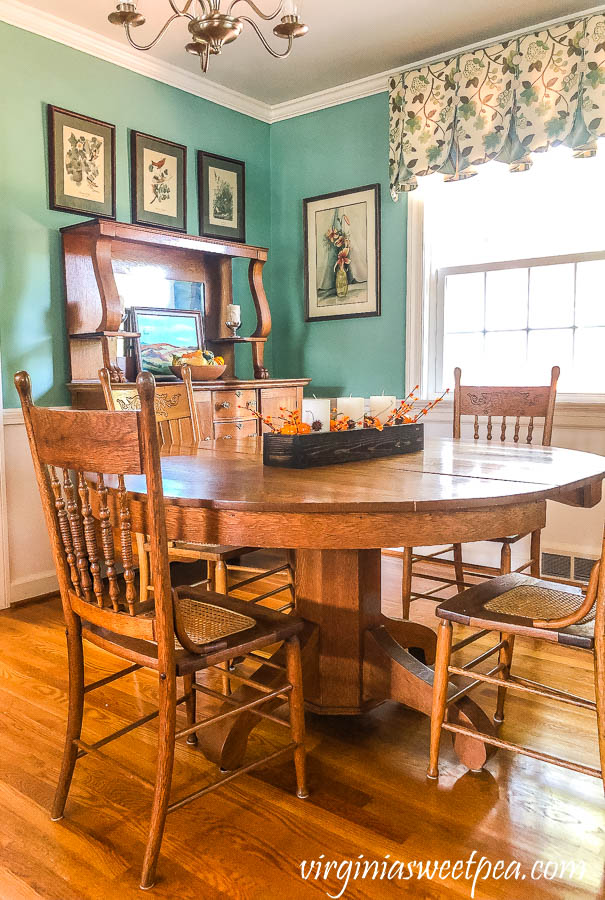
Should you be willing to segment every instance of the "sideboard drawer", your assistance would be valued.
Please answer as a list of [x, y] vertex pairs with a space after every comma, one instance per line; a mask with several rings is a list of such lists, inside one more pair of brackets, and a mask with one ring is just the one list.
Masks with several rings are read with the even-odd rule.
[[237, 418], [248, 419], [252, 419], [252, 413], [246, 407], [256, 409], [256, 391], [252, 390], [236, 390], [232, 391], [216, 391], [212, 393], [212, 403], [214, 419], [232, 419]]
[[239, 440], [249, 438], [256, 437], [258, 432], [256, 420], [252, 419], [248, 419], [243, 421], [223, 422], [216, 422], [214, 425], [214, 432], [215, 440], [226, 440], [224, 441]]

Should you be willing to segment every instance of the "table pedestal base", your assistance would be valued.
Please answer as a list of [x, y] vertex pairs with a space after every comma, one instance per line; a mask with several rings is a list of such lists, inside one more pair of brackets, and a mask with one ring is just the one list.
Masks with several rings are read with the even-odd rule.
[[[436, 636], [432, 630], [416, 623], [388, 619], [382, 616], [380, 608], [380, 550], [305, 550], [296, 552], [296, 612], [310, 624], [303, 640], [303, 666], [305, 697], [309, 710], [326, 715], [359, 715], [390, 698], [430, 716]], [[227, 771], [241, 765], [250, 731], [262, 720], [253, 713], [245, 713], [199, 732], [200, 747], [207, 757]], [[450, 707], [450, 721], [490, 734], [494, 733], [492, 722], [470, 698], [463, 698]], [[492, 751], [484, 743], [458, 735], [453, 743], [459, 759], [470, 769], [480, 769]], [[254, 675], [268, 685], [279, 685], [284, 675], [265, 665]], [[258, 695], [245, 685], [233, 692], [232, 699], [244, 701]], [[424, 663], [409, 652], [410, 648], [420, 648], [424, 654]], [[276, 699], [273, 709], [284, 702]]]

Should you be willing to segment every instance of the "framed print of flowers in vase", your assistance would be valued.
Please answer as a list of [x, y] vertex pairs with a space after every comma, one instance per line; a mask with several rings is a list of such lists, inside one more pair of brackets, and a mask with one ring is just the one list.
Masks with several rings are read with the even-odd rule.
[[132, 221], [137, 224], [154, 226], [182, 232], [186, 232], [186, 175], [187, 151], [185, 146], [135, 131], [131, 131], [131, 179]]
[[201, 236], [228, 240], [245, 243], [245, 162], [201, 151], [198, 152], [199, 231]]
[[380, 185], [376, 184], [349, 190], [308, 198], [303, 201], [303, 217], [305, 256], [305, 322], [345, 318], [380, 316]]
[[114, 219], [116, 214], [115, 159], [115, 126], [92, 118], [50, 105], [47, 107], [48, 121], [49, 183], [49, 205], [51, 209]]

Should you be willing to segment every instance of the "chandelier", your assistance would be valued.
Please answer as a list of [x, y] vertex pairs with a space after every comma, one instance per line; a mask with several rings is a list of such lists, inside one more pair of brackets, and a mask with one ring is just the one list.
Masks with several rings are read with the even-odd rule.
[[[127, 0], [127, 2], [118, 2], [115, 10], [108, 17], [110, 23], [124, 27], [127, 39], [136, 50], [150, 51], [161, 39], [173, 21], [182, 18], [188, 20], [188, 29], [192, 39], [185, 46], [186, 51], [199, 57], [203, 73], [207, 72], [210, 55], [221, 55], [223, 46], [234, 41], [241, 33], [246, 22], [253, 28], [265, 49], [275, 58], [286, 58], [291, 51], [294, 39], [306, 35], [308, 28], [300, 19], [302, 2], [295, 0], [281, 0], [277, 9], [273, 13], [267, 14], [257, 7], [253, 0], [231, 0], [225, 11], [221, 10], [222, 0], [187, 0], [181, 10], [174, 0], [168, 0], [172, 13], [153, 40], [147, 44], [137, 44], [131, 35], [131, 29], [143, 25], [146, 21], [144, 16], [138, 12], [135, 0]], [[273, 29], [273, 34], [288, 42], [284, 50], [278, 52], [270, 45], [255, 21], [248, 16], [234, 14], [234, 8], [244, 2], [261, 20], [271, 21], [280, 16], [280, 21]]]

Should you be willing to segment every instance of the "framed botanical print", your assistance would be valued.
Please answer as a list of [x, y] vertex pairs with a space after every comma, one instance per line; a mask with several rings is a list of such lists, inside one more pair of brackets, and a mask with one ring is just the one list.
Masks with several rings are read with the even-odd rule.
[[229, 240], [245, 243], [245, 162], [239, 161], [198, 150], [199, 231], [202, 236]]
[[173, 356], [183, 352], [204, 348], [204, 332], [202, 315], [199, 310], [181, 310], [145, 307], [130, 307], [130, 325], [133, 331], [140, 333], [140, 338], [136, 339], [135, 348], [138, 371], [148, 371], [159, 378], [174, 377], [170, 368]]
[[116, 213], [115, 159], [115, 126], [74, 112], [48, 105], [49, 205], [51, 209], [115, 219]]
[[132, 219], [134, 223], [142, 225], [151, 225], [177, 231], [186, 232], [186, 175], [187, 151], [185, 146], [135, 131], [131, 131], [131, 185]]
[[305, 288], [305, 322], [343, 318], [380, 316], [380, 185], [376, 184], [305, 199], [303, 205]]

